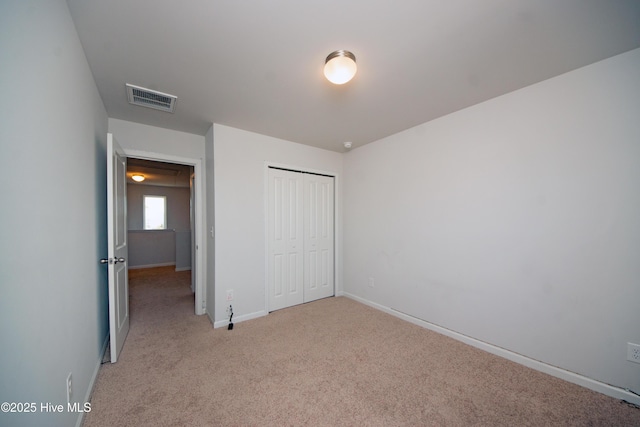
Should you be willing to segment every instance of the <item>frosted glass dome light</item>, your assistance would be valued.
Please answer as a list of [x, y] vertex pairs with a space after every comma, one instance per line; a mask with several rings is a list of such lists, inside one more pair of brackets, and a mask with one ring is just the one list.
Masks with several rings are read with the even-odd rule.
[[345, 50], [337, 50], [328, 55], [325, 61], [324, 72], [325, 77], [331, 82], [338, 85], [346, 83], [353, 78], [357, 71], [356, 59], [354, 54]]

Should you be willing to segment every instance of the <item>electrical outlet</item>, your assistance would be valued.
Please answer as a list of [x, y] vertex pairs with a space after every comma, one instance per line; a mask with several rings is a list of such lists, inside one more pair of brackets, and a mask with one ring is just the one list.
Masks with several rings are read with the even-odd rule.
[[374, 288], [375, 286], [374, 278], [370, 277], [368, 280], [368, 285], [370, 288]]
[[234, 298], [234, 291], [232, 290], [227, 290], [226, 296], [226, 300], [228, 301], [232, 301]]
[[67, 398], [67, 403], [71, 403], [71, 400], [73, 396], [73, 388], [72, 377], [72, 373], [69, 373], [67, 379], [66, 378]]
[[640, 363], [640, 345], [632, 343], [627, 343], [628, 347], [627, 360], [632, 361], [630, 362]]

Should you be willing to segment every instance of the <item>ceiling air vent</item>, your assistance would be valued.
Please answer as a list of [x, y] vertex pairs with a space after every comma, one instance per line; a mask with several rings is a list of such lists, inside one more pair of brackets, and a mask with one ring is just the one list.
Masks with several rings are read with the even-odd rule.
[[126, 84], [128, 101], [131, 104], [173, 113], [177, 97], [175, 96], [141, 87], [135, 86], [130, 84]]

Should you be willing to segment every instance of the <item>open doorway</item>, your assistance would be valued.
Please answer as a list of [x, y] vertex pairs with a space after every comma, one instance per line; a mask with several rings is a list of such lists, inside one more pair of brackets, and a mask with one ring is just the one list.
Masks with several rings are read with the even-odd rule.
[[206, 196], [204, 165], [203, 158], [177, 156], [163, 152], [138, 150], [129, 148], [124, 148], [123, 153], [128, 162], [134, 159], [155, 161], [165, 163], [193, 166], [192, 185], [192, 205], [194, 233], [192, 237], [192, 268], [191, 273], [195, 295], [195, 305], [194, 310], [196, 315], [202, 315], [206, 313], [206, 280], [205, 263], [206, 253], [204, 203]]
[[129, 278], [144, 282], [149, 279], [158, 284], [179, 281], [188, 283], [197, 312], [197, 298], [193, 298], [196, 290], [196, 276], [195, 225], [194, 201], [195, 169], [193, 165], [138, 158], [129, 156], [127, 160], [127, 222], [129, 254], [128, 258]]

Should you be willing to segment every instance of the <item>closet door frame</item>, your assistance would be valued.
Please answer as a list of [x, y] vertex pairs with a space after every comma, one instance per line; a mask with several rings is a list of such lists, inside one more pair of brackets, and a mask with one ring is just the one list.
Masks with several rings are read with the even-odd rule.
[[339, 205], [338, 201], [339, 187], [339, 177], [336, 172], [299, 167], [294, 165], [269, 162], [264, 162], [264, 221], [265, 243], [265, 275], [264, 279], [265, 299], [265, 313], [273, 311], [270, 306], [270, 287], [269, 274], [271, 273], [269, 265], [270, 250], [269, 231], [269, 214], [270, 194], [269, 169], [272, 168], [305, 174], [319, 175], [333, 178], [333, 249], [332, 253], [333, 257], [332, 263], [333, 267], [333, 296], [338, 296], [343, 294], [339, 292], [338, 271], [339, 265], [338, 261], [339, 233]]

